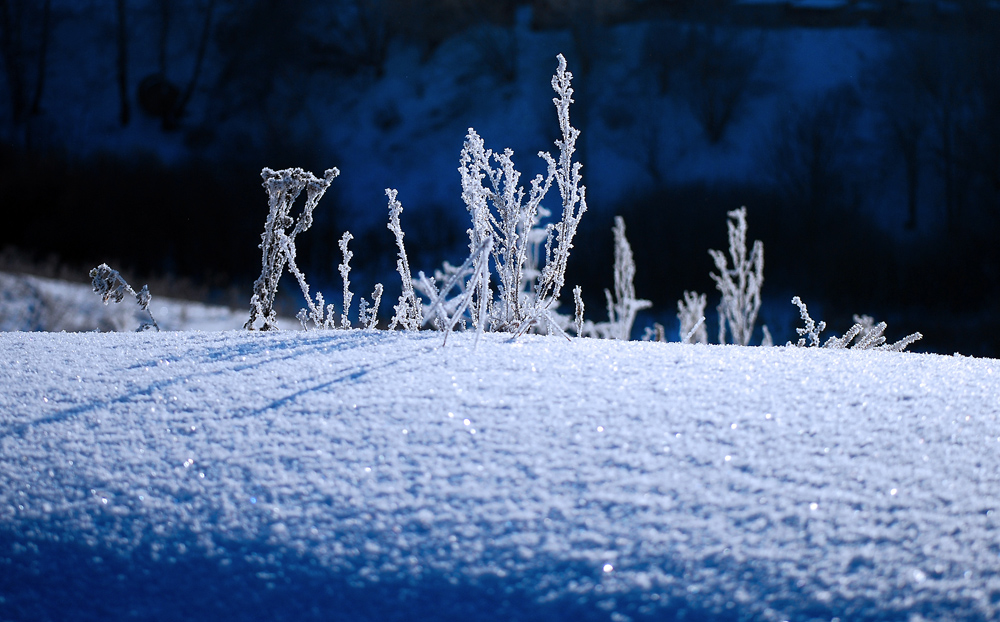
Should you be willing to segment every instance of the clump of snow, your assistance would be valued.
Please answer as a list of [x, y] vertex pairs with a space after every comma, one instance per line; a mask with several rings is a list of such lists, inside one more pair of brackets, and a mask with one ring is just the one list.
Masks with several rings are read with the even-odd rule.
[[456, 333], [444, 348], [436, 332], [350, 332], [0, 333], [0, 619], [214, 619], [489, 620], [834, 619], [996, 619], [1000, 594], [996, 544], [1000, 520], [1000, 364], [997, 360], [871, 351], [698, 345], [482, 335]]

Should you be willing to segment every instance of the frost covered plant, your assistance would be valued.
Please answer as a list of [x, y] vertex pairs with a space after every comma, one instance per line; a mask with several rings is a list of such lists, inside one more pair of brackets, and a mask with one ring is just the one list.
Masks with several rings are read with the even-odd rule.
[[[261, 173], [263, 185], [269, 196], [269, 212], [259, 247], [262, 251], [262, 273], [253, 286], [250, 316], [244, 327], [248, 330], [258, 330], [257, 322], [261, 320], [260, 330], [277, 330], [277, 318], [273, 307], [279, 281], [286, 266], [299, 282], [310, 308], [309, 317], [319, 325], [327, 325], [322, 296], [317, 294], [318, 303], [314, 303], [309, 293], [309, 287], [295, 262], [296, 251], [295, 240], [298, 235], [311, 227], [313, 222], [313, 211], [335, 177], [339, 175], [338, 168], [327, 169], [322, 180], [300, 168], [293, 168], [276, 171], [265, 167]], [[303, 209], [297, 219], [290, 216], [291, 208], [302, 191], [306, 189], [306, 199]]]
[[[581, 185], [580, 164], [572, 160], [579, 131], [569, 124], [569, 107], [572, 102], [572, 74], [566, 70], [566, 59], [559, 54], [557, 71], [552, 79], [555, 106], [562, 136], [556, 143], [560, 151], [558, 161], [547, 152], [537, 154], [547, 163], [546, 175], [536, 175], [526, 193], [513, 162], [513, 152], [509, 149], [497, 153], [485, 148], [482, 138], [470, 127], [460, 157], [462, 195], [473, 224], [469, 230], [471, 263], [469, 274], [479, 274], [491, 264], [497, 276], [497, 297], [482, 278], [471, 290], [476, 303], [468, 305], [473, 324], [494, 331], [520, 334], [533, 327], [543, 327], [565, 334], [563, 328], [569, 321], [556, 314], [572, 242], [582, 215], [587, 209], [585, 187]], [[540, 204], [553, 184], [558, 187], [562, 201], [562, 213], [559, 222], [542, 226], [540, 221], [550, 214]], [[488, 238], [493, 240], [489, 255], [482, 255], [477, 252]], [[408, 277], [401, 268], [406, 291]], [[406, 294], [408, 309], [415, 304]], [[390, 198], [390, 211], [395, 198], [394, 190]], [[396, 234], [401, 247], [401, 234]]]
[[574, 322], [575, 333], [579, 336], [583, 335], [585, 306], [582, 297], [582, 289], [580, 285], [576, 285], [573, 290], [575, 307]]
[[633, 283], [636, 269], [632, 251], [626, 236], [624, 219], [620, 216], [616, 216], [613, 232], [615, 242], [614, 295], [605, 288], [610, 328], [609, 337], [621, 340], [630, 340], [632, 328], [638, 311], [653, 306], [650, 301], [636, 298]]
[[350, 283], [349, 279], [350, 267], [349, 263], [354, 254], [348, 248], [348, 243], [353, 239], [353, 235], [349, 231], [344, 233], [339, 243], [339, 247], [342, 253], [343, 261], [338, 267], [343, 283], [343, 307], [341, 317], [341, 328], [350, 328], [351, 324], [348, 315], [353, 296], [349, 289]]
[[699, 294], [695, 292], [685, 291], [683, 295], [683, 299], [678, 301], [679, 336], [682, 343], [693, 343], [708, 344], [704, 313], [707, 302], [706, 294]]
[[92, 279], [93, 291], [100, 296], [106, 306], [109, 302], [121, 303], [126, 294], [135, 298], [140, 309], [147, 312], [150, 318], [150, 324], [144, 324], [137, 330], [142, 331], [151, 327], [159, 331], [159, 327], [148, 307], [151, 300], [151, 295], [146, 284], [138, 293], [123, 279], [119, 272], [102, 263], [98, 267], [91, 270], [89, 274]]
[[[262, 330], [277, 330], [277, 318], [273, 307], [279, 281], [286, 267], [299, 284], [307, 305], [296, 315], [305, 330], [311, 324], [318, 329], [351, 328], [348, 316], [353, 296], [349, 288], [350, 259], [354, 256], [347, 244], [354, 238], [350, 232], [344, 232], [339, 244], [344, 259], [338, 268], [343, 280], [344, 305], [339, 327], [336, 320], [334, 304], [326, 304], [323, 294], [317, 291], [314, 299], [310, 292], [310, 287], [296, 262], [296, 237], [313, 225], [313, 212], [334, 178], [340, 174], [337, 168], [328, 169], [321, 179], [300, 168], [293, 168], [276, 171], [265, 167], [261, 173], [263, 185], [269, 196], [269, 212], [261, 238], [262, 272], [254, 284], [249, 318], [244, 327], [248, 330]], [[360, 313], [361, 323], [370, 328], [377, 322], [376, 315], [383, 289], [379, 283], [373, 293], [371, 306], [365, 301]], [[296, 219], [291, 216], [292, 207], [304, 189], [306, 193], [305, 205]]]
[[[290, 269], [299, 281], [306, 299], [308, 309], [301, 309], [297, 316], [304, 330], [308, 330], [310, 320], [315, 328], [326, 329], [351, 329], [351, 324], [348, 315], [354, 295], [350, 290], [350, 261], [354, 254], [347, 246], [354, 236], [348, 231], [343, 234], [339, 242], [339, 246], [344, 260], [337, 266], [343, 282], [343, 307], [339, 327], [336, 321], [335, 308], [333, 304], [326, 304], [322, 293], [316, 292], [315, 302], [309, 296], [309, 287], [300, 271], [293, 269], [293, 265], [290, 261]], [[382, 293], [382, 284], [376, 284], [371, 306], [363, 297], [359, 302], [359, 321], [366, 328], [373, 328], [377, 322], [376, 316]]]
[[415, 291], [403, 240], [404, 234], [401, 226], [400, 217], [403, 207], [397, 199], [397, 189], [386, 189], [386, 194], [389, 200], [389, 218], [388, 229], [394, 233], [398, 250], [397, 269], [402, 281], [402, 291], [397, 303], [394, 308], [396, 314], [392, 317], [389, 327], [390, 331], [398, 325], [402, 325], [405, 330], [419, 330], [423, 322], [422, 306], [418, 300]]
[[372, 302], [371, 306], [363, 297], [359, 302], [359, 319], [361, 324], [368, 329], [375, 329], [377, 326], [377, 311], [380, 305], [381, 299], [383, 292], [383, 287], [381, 283], [376, 283], [372, 296]]
[[667, 342], [665, 328], [661, 323], [654, 322], [653, 326], [645, 328], [643, 338], [642, 336], [642, 341], [662, 342]]
[[[810, 316], [806, 305], [798, 296], [794, 296], [790, 302], [799, 308], [800, 316], [805, 324], [804, 328], [796, 328], [796, 331], [800, 337], [796, 345], [799, 347], [806, 347], [806, 338], [809, 338], [809, 346], [815, 347], [820, 345], [820, 339], [819, 335], [826, 327], [826, 321], [821, 321], [817, 324]], [[787, 345], [791, 345], [790, 341]]]
[[[463, 265], [452, 271], [439, 291], [433, 279], [428, 279], [422, 271], [418, 276], [423, 290], [430, 300], [427, 315], [445, 335], [445, 340], [473, 301], [473, 292], [479, 289], [488, 289], [489, 273], [488, 264], [485, 260], [491, 252], [493, 240], [488, 236]], [[481, 317], [485, 316], [487, 299], [479, 296], [478, 303], [481, 307], [474, 312], [474, 316]], [[460, 295], [450, 300], [446, 296], [455, 288], [460, 288]], [[476, 333], [476, 345], [484, 328], [483, 324], [479, 322]], [[465, 276], [472, 275], [468, 285], [462, 285]]]
[[745, 207], [728, 212], [728, 222], [729, 254], [734, 267], [729, 268], [726, 256], [719, 250], [709, 250], [718, 271], [710, 274], [722, 296], [718, 309], [719, 317], [719, 343], [726, 344], [726, 328], [727, 324], [734, 344], [747, 346], [750, 341], [761, 303], [760, 293], [763, 282], [763, 244], [759, 240], [754, 242], [751, 252], [747, 253], [746, 244], [747, 224]]
[[[922, 338], [922, 334], [918, 332], [913, 333], [894, 343], [886, 344], [886, 339], [883, 334], [888, 325], [884, 322], [874, 323], [874, 319], [867, 315], [853, 317], [855, 324], [841, 337], [830, 337], [821, 347], [837, 349], [878, 350], [901, 352], [914, 342]], [[826, 327], [826, 322], [821, 321], [817, 323], [812, 319], [805, 304], [799, 297], [795, 296], [791, 301], [800, 309], [800, 315], [806, 327], [796, 329], [800, 337], [795, 345], [799, 347], [807, 347], [806, 338], [810, 339], [808, 347], [818, 347], [820, 343], [820, 334]], [[787, 345], [793, 345], [790, 341]]]

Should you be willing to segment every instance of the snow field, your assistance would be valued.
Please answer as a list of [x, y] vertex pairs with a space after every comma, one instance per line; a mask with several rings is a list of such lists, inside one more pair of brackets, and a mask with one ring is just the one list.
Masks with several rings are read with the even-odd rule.
[[473, 350], [471, 334], [455, 333], [443, 349], [440, 334], [355, 331], [267, 333], [225, 332], [79, 334], [5, 333], [0, 342], [0, 619], [206, 619], [224, 612], [229, 619], [545, 619], [874, 620], [934, 618], [985, 620], [997, 617], [1000, 598], [1000, 386], [997, 360], [864, 351], [693, 345], [485, 335]]

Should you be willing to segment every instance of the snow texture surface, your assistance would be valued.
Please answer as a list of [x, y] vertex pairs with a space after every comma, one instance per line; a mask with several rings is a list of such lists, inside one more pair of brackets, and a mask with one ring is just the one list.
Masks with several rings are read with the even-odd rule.
[[605, 341], [486, 335], [473, 350], [471, 333], [455, 333], [443, 349], [439, 333], [350, 332], [0, 334], [0, 620], [671, 620], [841, 620], [994, 619], [1000, 614], [1000, 361], [933, 355]]

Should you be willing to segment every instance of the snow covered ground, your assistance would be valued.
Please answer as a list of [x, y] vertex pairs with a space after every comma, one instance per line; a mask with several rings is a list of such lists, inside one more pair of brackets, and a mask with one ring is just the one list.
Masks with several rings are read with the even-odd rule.
[[604, 341], [486, 335], [474, 349], [470, 334], [455, 334], [443, 348], [439, 334], [374, 331], [249, 333], [0, 333], [0, 620], [803, 620], [990, 620], [1000, 616], [1000, 361], [936, 355]]

